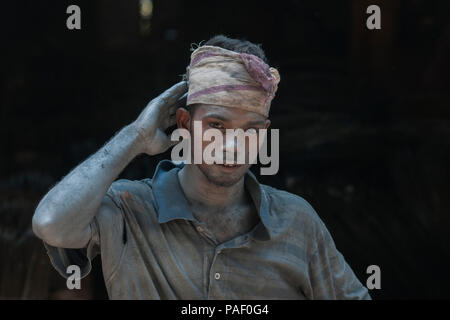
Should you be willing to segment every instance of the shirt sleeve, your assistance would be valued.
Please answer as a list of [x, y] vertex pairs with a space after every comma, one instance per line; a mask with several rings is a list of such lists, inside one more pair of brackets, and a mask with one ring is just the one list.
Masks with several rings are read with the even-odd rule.
[[311, 257], [309, 266], [310, 278], [313, 291], [313, 299], [324, 300], [371, 300], [368, 289], [362, 285], [342, 255], [337, 249], [333, 240], [329, 232], [323, 223], [321, 223], [321, 229], [319, 233], [316, 252]]
[[[101, 246], [103, 242], [111, 242], [111, 239], [117, 238], [117, 230], [123, 228], [123, 222], [119, 204], [115, 198], [114, 191], [111, 187], [106, 194], [101, 206], [102, 210], [99, 210], [90, 223], [91, 237], [86, 247], [78, 249], [61, 248], [52, 246], [44, 242], [44, 246], [50, 259], [51, 263], [61, 276], [67, 278], [73, 273], [67, 273], [67, 268], [71, 265], [76, 265], [80, 267], [80, 277], [83, 278], [89, 274], [92, 268], [92, 260], [99, 254], [104, 253], [105, 245]], [[116, 255], [112, 252], [107, 252], [108, 256], [107, 262], [110, 263]]]
[[68, 267], [71, 265], [76, 265], [80, 267], [81, 277], [82, 278], [86, 277], [90, 272], [92, 267], [91, 261], [99, 252], [98, 230], [96, 218], [94, 217], [93, 221], [90, 223], [91, 237], [86, 247], [86, 248], [77, 249], [61, 248], [52, 246], [43, 241], [43, 243], [51, 262], [52, 266], [57, 270], [59, 274], [65, 278], [68, 278], [71, 274], [66, 272]]

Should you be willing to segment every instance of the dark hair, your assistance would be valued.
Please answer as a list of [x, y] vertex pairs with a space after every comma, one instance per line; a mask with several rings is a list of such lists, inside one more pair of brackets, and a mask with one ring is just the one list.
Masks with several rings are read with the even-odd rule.
[[[236, 39], [230, 38], [224, 35], [220, 34], [214, 36], [204, 43], [200, 42], [198, 47], [205, 45], [217, 46], [222, 48], [240, 53], [252, 54], [262, 59], [266, 63], [268, 64], [268, 60], [260, 44], [256, 44], [251, 42], [244, 39]], [[189, 112], [193, 115], [195, 109], [195, 105], [191, 105], [187, 107]], [[186, 74], [184, 74], [182, 79], [186, 79]], [[192, 51], [195, 49], [191, 49]]]
[[230, 38], [224, 35], [216, 35], [203, 44], [204, 45], [218, 46], [222, 48], [240, 53], [252, 54], [259, 57], [266, 63], [268, 63], [268, 61], [262, 48], [261, 49], [261, 44], [256, 44], [251, 42], [244, 39], [236, 39]]

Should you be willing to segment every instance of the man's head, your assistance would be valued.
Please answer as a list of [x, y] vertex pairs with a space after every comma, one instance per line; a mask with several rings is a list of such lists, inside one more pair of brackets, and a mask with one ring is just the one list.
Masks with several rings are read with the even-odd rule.
[[[186, 108], [180, 108], [177, 112], [177, 121], [178, 127], [188, 129], [193, 137], [193, 121], [201, 121], [202, 132], [208, 129], [218, 129], [225, 135], [225, 129], [242, 129], [244, 132], [258, 134], [259, 129], [266, 129], [270, 124], [268, 117], [268, 111], [279, 81], [279, 76], [277, 70], [268, 67], [266, 57], [261, 47], [246, 40], [231, 39], [220, 34], [210, 39], [193, 53], [186, 77], [189, 85], [189, 94]], [[249, 139], [246, 138], [245, 144], [246, 164], [239, 164], [231, 166], [216, 164], [209, 165], [204, 163], [196, 165], [209, 181], [218, 186], [231, 186], [241, 180], [251, 166], [248, 161], [248, 149]], [[236, 155], [236, 144], [224, 144], [223, 150], [224, 158], [231, 153]], [[210, 142], [203, 142], [202, 152]]]

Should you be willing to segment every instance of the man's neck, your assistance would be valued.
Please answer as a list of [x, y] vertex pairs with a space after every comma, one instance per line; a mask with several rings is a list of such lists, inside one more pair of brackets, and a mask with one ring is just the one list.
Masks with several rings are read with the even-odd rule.
[[246, 198], [244, 184], [244, 177], [237, 183], [229, 187], [216, 185], [209, 181], [196, 165], [186, 165], [179, 171], [178, 176], [181, 187], [188, 201], [193, 205], [211, 209], [220, 208], [230, 208], [245, 202]]
[[259, 222], [259, 218], [250, 197], [245, 191], [244, 182], [245, 176], [233, 186], [227, 187], [218, 186], [210, 182], [195, 165], [186, 165], [179, 171], [178, 176], [182, 190], [183, 190], [187, 199], [190, 203], [194, 216], [200, 221], [204, 223], [208, 229], [212, 232], [219, 243], [222, 243], [237, 236], [248, 232]]

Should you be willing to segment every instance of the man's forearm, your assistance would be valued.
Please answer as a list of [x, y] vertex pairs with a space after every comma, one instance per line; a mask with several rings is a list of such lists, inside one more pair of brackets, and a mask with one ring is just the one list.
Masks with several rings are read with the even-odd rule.
[[102, 201], [111, 184], [131, 161], [142, 152], [142, 140], [132, 124], [125, 127], [103, 147], [74, 169], [46, 194], [39, 204], [33, 217], [33, 230], [39, 237], [48, 242], [60, 243], [63, 236], [67, 243], [75, 242], [80, 233], [85, 231], [99, 208]]
[[87, 244], [91, 236], [90, 223], [99, 209], [108, 209], [107, 205], [101, 206], [109, 187], [131, 160], [141, 153], [153, 155], [166, 151], [172, 144], [171, 140], [164, 132], [170, 126], [176, 124], [173, 116], [176, 112], [178, 105], [184, 103], [184, 100], [180, 99], [187, 90], [187, 85], [186, 81], [181, 81], [165, 91], [157, 97], [150, 101], [135, 121], [121, 130], [117, 135], [98, 151], [78, 166], [59, 182], [40, 202], [34, 214], [32, 223], [35, 234], [46, 242], [54, 246], [70, 248], [79, 248]]

